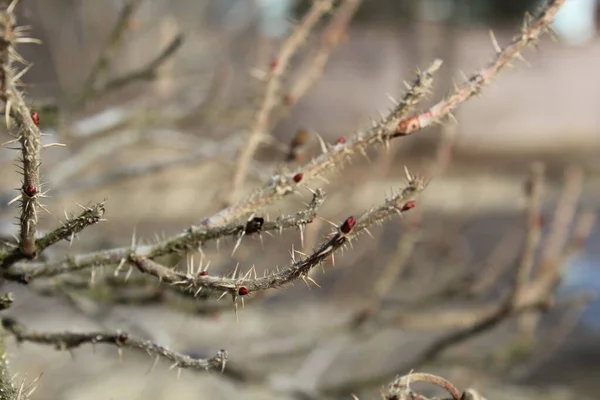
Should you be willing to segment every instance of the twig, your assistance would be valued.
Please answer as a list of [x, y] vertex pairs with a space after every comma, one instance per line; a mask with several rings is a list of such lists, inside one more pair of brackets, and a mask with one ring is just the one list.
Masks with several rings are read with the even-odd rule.
[[416, 382], [426, 382], [431, 383], [445, 390], [451, 395], [453, 400], [462, 400], [460, 391], [448, 381], [438, 376], [426, 373], [412, 373], [412, 372], [407, 375], [396, 378], [393, 382], [389, 384], [386, 391], [381, 396], [386, 400], [406, 399], [419, 398], [425, 398], [411, 390], [410, 384]]
[[183, 34], [177, 34], [163, 51], [146, 65], [138, 69], [125, 74], [125, 75], [112, 79], [107, 82], [90, 94], [89, 97], [97, 97], [105, 94], [111, 91], [119, 89], [136, 81], [151, 80], [155, 78], [159, 67], [172, 56], [180, 48], [183, 43]]
[[316, 0], [311, 8], [291, 35], [285, 41], [282, 45], [278, 55], [273, 62], [268, 74], [266, 86], [263, 98], [240, 154], [233, 181], [233, 185], [229, 199], [229, 203], [235, 201], [246, 177], [249, 165], [255, 152], [270, 128], [269, 116], [279, 102], [281, 79], [287, 69], [292, 58], [300, 46], [305, 42], [308, 35], [324, 14], [332, 9], [332, 0]]
[[324, 191], [317, 190], [311, 202], [306, 209], [293, 215], [280, 217], [273, 221], [266, 221], [260, 217], [254, 217], [242, 224], [236, 223], [214, 228], [192, 226], [183, 233], [153, 245], [149, 245], [119, 248], [106, 250], [75, 256], [70, 256], [63, 260], [54, 262], [15, 264], [4, 270], [3, 275], [6, 279], [23, 283], [39, 277], [49, 277], [77, 271], [102, 265], [122, 265], [128, 262], [129, 256], [133, 253], [140, 257], [153, 258], [175, 253], [187, 252], [198, 248], [208, 241], [217, 240], [229, 236], [235, 237], [238, 241], [245, 236], [294, 227], [301, 227], [309, 223], [315, 218], [317, 210], [324, 200]]
[[325, 66], [333, 49], [337, 46], [342, 39], [348, 25], [356, 11], [362, 2], [362, 0], [346, 0], [337, 8], [335, 13], [322, 35], [320, 46], [316, 53], [311, 60], [309, 64], [297, 79], [295, 83], [284, 97], [284, 103], [288, 108], [298, 101], [314, 84], [322, 74]]
[[180, 368], [209, 370], [215, 368], [223, 370], [227, 361], [227, 351], [219, 350], [216, 356], [207, 359], [193, 358], [184, 354], [172, 351], [165, 347], [154, 343], [149, 340], [144, 340], [120, 331], [113, 333], [98, 332], [78, 333], [72, 332], [50, 333], [33, 331], [11, 318], [3, 317], [2, 322], [3, 329], [13, 335], [18, 342], [28, 342], [45, 345], [52, 345], [58, 350], [69, 350], [85, 344], [93, 344], [102, 343], [115, 345], [121, 352], [121, 348], [132, 348], [146, 351], [150, 355], [159, 358], [163, 358], [173, 362], [172, 367]]
[[495, 59], [486, 67], [473, 75], [449, 97], [439, 102], [424, 112], [416, 114], [405, 119], [398, 123], [395, 133], [391, 136], [406, 136], [440, 121], [451, 114], [456, 107], [480, 92], [497, 74], [515, 59], [522, 59], [521, 53], [527, 46], [536, 42], [542, 34], [548, 30], [557, 12], [566, 0], [550, 0], [535, 19], [527, 15], [520, 33], [508, 46], [502, 49], [494, 39], [494, 44], [497, 53]]
[[[67, 240], [72, 241], [74, 237], [84, 229], [101, 221], [105, 211], [104, 202], [100, 202], [90, 207], [85, 207], [81, 206], [84, 210], [79, 216], [71, 218], [67, 218], [67, 220], [63, 225], [39, 239], [35, 242], [38, 253], [39, 254], [49, 247], [62, 240]], [[9, 253], [0, 253], [0, 268], [5, 269], [14, 263], [21, 260], [26, 257], [18, 248]]]
[[108, 66], [111, 58], [122, 40], [127, 29], [131, 16], [139, 6], [143, 0], [126, 0], [119, 14], [117, 21], [110, 34], [108, 41], [86, 79], [84, 84], [80, 101], [88, 100], [97, 91], [95, 87], [100, 74], [104, 72]]
[[5, 103], [5, 112], [7, 128], [10, 129], [11, 117], [15, 119], [17, 127], [16, 139], [10, 142], [20, 142], [23, 182], [19, 195], [13, 201], [20, 201], [21, 214], [20, 219], [20, 250], [26, 258], [35, 258], [37, 254], [35, 239], [38, 221], [38, 213], [40, 190], [40, 177], [39, 170], [41, 161], [40, 154], [42, 147], [40, 130], [32, 118], [32, 114], [26, 104], [23, 96], [16, 86], [21, 76], [28, 68], [14, 75], [13, 61], [21, 61], [13, 46], [19, 43], [37, 43], [35, 39], [23, 37], [26, 28], [16, 27], [14, 12], [17, 1], [13, 1], [8, 7], [0, 12], [0, 97]]
[[529, 280], [534, 264], [536, 252], [540, 241], [541, 233], [541, 209], [543, 194], [544, 166], [540, 163], [535, 163], [531, 169], [531, 175], [526, 183], [525, 188], [527, 200], [526, 219], [526, 227], [527, 231], [524, 248], [522, 252], [520, 264], [517, 274], [515, 274], [515, 282], [513, 288], [514, 291], [520, 291]]

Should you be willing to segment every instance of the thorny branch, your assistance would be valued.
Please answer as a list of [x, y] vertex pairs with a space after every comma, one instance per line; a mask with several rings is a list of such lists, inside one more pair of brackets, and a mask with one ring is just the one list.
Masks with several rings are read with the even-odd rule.
[[461, 87], [456, 89], [454, 94], [436, 104], [423, 113], [419, 113], [403, 120], [398, 124], [392, 137], [409, 135], [413, 133], [440, 121], [451, 114], [457, 106], [479, 93], [485, 85], [489, 84], [494, 77], [515, 59], [523, 59], [521, 52], [529, 45], [536, 43], [541, 35], [547, 31], [555, 16], [565, 0], [552, 0], [546, 6], [542, 8], [540, 14], [534, 19], [528, 15], [525, 20], [520, 34], [503, 50], [492, 35], [492, 40], [497, 53], [495, 59], [485, 68], [471, 76]]
[[[64, 224], [53, 231], [36, 240], [35, 244], [39, 254], [49, 247], [57, 243], [62, 240], [67, 240], [71, 242], [77, 234], [87, 227], [95, 224], [101, 221], [105, 211], [104, 202], [93, 205], [89, 208], [83, 207], [84, 211], [79, 216], [72, 218], [68, 217]], [[5, 269], [16, 262], [22, 260], [26, 256], [18, 249], [8, 253], [0, 253], [0, 268]]]
[[261, 217], [253, 217], [244, 223], [233, 223], [228, 225], [212, 228], [191, 226], [183, 233], [153, 245], [134, 246], [101, 251], [75, 256], [69, 256], [64, 260], [56, 262], [47, 262], [15, 264], [4, 271], [4, 278], [11, 280], [26, 283], [33, 279], [41, 277], [48, 277], [104, 265], [123, 265], [128, 262], [131, 254], [150, 259], [170, 254], [196, 250], [208, 241], [217, 240], [226, 237], [233, 237], [238, 241], [245, 236], [280, 230], [293, 227], [301, 227], [311, 222], [315, 218], [317, 210], [321, 205], [325, 196], [323, 190], [317, 190], [307, 208], [291, 216], [282, 216], [273, 221], [266, 221]]
[[21, 210], [19, 242], [20, 250], [26, 258], [35, 258], [37, 254], [35, 239], [38, 222], [38, 213], [40, 190], [40, 167], [41, 161], [40, 154], [42, 147], [40, 131], [21, 93], [16, 87], [20, 78], [29, 68], [25, 68], [21, 73], [14, 74], [14, 61], [22, 61], [13, 46], [19, 43], [36, 43], [33, 39], [22, 37], [27, 29], [15, 27], [14, 8], [17, 2], [13, 2], [7, 7], [0, 11], [0, 98], [5, 104], [5, 112], [7, 128], [10, 129], [12, 116], [16, 122], [16, 138], [8, 143], [17, 142], [21, 143], [21, 156], [23, 183], [19, 194], [14, 201], [19, 201]]
[[[253, 194], [247, 199], [222, 210], [210, 217], [203, 220], [202, 224], [206, 226], [217, 226], [231, 221], [293, 193], [297, 183], [305, 182], [313, 178], [322, 178], [323, 174], [330, 170], [341, 168], [352, 155], [357, 153], [365, 154], [367, 147], [379, 143], [387, 143], [387, 136], [393, 126], [407, 114], [409, 109], [415, 106], [425, 95], [432, 86], [433, 80], [433, 73], [438, 70], [441, 65], [441, 60], [436, 60], [428, 69], [420, 73], [404, 97], [389, 114], [367, 131], [359, 134], [352, 141], [341, 138], [334, 146], [329, 146], [325, 152], [293, 173], [289, 174], [274, 175], [263, 189]], [[300, 182], [296, 182], [295, 177], [300, 177]]]
[[95, 344], [102, 343], [115, 345], [121, 353], [121, 348], [131, 348], [146, 351], [149, 355], [171, 361], [173, 368], [198, 369], [210, 370], [216, 368], [223, 370], [227, 361], [227, 352], [220, 349], [214, 357], [206, 359], [193, 358], [187, 355], [172, 351], [165, 347], [154, 343], [149, 340], [140, 339], [125, 332], [106, 333], [100, 332], [77, 333], [73, 332], [51, 333], [33, 331], [11, 318], [3, 317], [2, 322], [3, 329], [14, 336], [18, 342], [28, 342], [45, 345], [52, 345], [58, 350], [70, 350], [85, 344]]
[[521, 58], [520, 52], [527, 46], [535, 43], [548, 28], [558, 10], [566, 0], [555, 0], [548, 3], [535, 19], [527, 18], [520, 34], [510, 45], [503, 49], [494, 41], [497, 53], [495, 59], [485, 68], [471, 77], [455, 94], [431, 107], [428, 111], [406, 118], [411, 109], [418, 103], [431, 87], [433, 74], [439, 67], [441, 62], [437, 61], [417, 78], [402, 101], [396, 104], [394, 109], [379, 122], [374, 122], [371, 129], [360, 133], [351, 140], [341, 140], [321, 155], [291, 174], [274, 175], [266, 186], [245, 200], [224, 208], [212, 216], [204, 219], [203, 224], [213, 226], [227, 223], [292, 193], [289, 183], [295, 175], [302, 174], [304, 182], [316, 178], [321, 178], [326, 171], [341, 167], [353, 154], [364, 154], [367, 147], [377, 144], [387, 144], [391, 139], [411, 134], [435, 123], [450, 115], [456, 107], [476, 94], [499, 72], [515, 58]]
[[[253, 293], [286, 285], [298, 279], [311, 280], [308, 274], [310, 270], [319, 265], [329, 257], [333, 257], [335, 252], [347, 244], [361, 232], [368, 231], [369, 227], [384, 220], [408, 210], [406, 206], [417, 194], [426, 187], [421, 177], [413, 177], [407, 173], [409, 181], [408, 186], [399, 193], [386, 201], [384, 205], [371, 209], [357, 218], [349, 217], [340, 225], [332, 235], [311, 254], [291, 264], [287, 268], [268, 273], [261, 277], [257, 277], [254, 269], [250, 269], [245, 275], [236, 278], [235, 274], [231, 277], [219, 277], [193, 271], [186, 273], [181, 273], [165, 267], [147, 258], [137, 255], [132, 255], [131, 258], [140, 271], [157, 277], [161, 282], [179, 286], [197, 294], [203, 289], [230, 294], [235, 299], [239, 296], [243, 296]], [[254, 270], [254, 277], [250, 276]]]

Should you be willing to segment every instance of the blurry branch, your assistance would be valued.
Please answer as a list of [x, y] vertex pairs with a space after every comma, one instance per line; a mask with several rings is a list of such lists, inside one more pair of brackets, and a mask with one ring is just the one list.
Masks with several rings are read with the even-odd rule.
[[310, 10], [291, 34], [282, 45], [278, 54], [271, 64], [267, 79], [264, 95], [256, 115], [240, 154], [233, 181], [233, 185], [228, 201], [230, 203], [235, 201], [247, 175], [247, 171], [256, 150], [270, 129], [270, 115], [273, 109], [278, 105], [281, 80], [289, 65], [292, 58], [302, 44], [304, 44], [309, 34], [324, 14], [332, 9], [332, 0], [317, 0], [312, 5]]
[[412, 372], [407, 375], [396, 378], [393, 382], [389, 384], [387, 388], [382, 395], [383, 399], [387, 400], [414, 399], [416, 398], [425, 400], [425, 397], [412, 391], [410, 387], [410, 383], [423, 382], [431, 383], [443, 389], [450, 394], [453, 400], [462, 400], [462, 396], [457, 388], [449, 382], [441, 377], [425, 373], [412, 373]]
[[[374, 284], [373, 292], [365, 307], [358, 311], [352, 323], [352, 327], [358, 327], [362, 325], [375, 313], [381, 308], [383, 300], [395, 286], [399, 278], [406, 268], [413, 254], [415, 246], [421, 235], [420, 228], [420, 222], [424, 209], [423, 207], [418, 207], [415, 211], [410, 222], [406, 225], [408, 229], [403, 234], [398, 242], [396, 249], [392, 257], [388, 262]], [[456, 138], [456, 130], [452, 127], [448, 126], [443, 128], [443, 136], [438, 145], [436, 151], [436, 155], [429, 168], [429, 174], [430, 180], [437, 178], [443, 173], [450, 162], [452, 151]], [[414, 208], [414, 202], [409, 205]]]
[[0, 325], [0, 393], [2, 393], [2, 398], [8, 400], [19, 399], [18, 391], [13, 382], [10, 370], [9, 369], [9, 361], [7, 356], [6, 347], [6, 333], [4, 329]]
[[451, 383], [443, 378], [435, 375], [424, 373], [414, 373], [412, 372], [407, 375], [397, 378], [387, 386], [386, 390], [382, 391], [382, 400], [434, 400], [419, 393], [413, 391], [410, 386], [412, 383], [421, 382], [425, 382], [430, 383], [446, 391], [451, 396], [442, 398], [444, 400], [486, 400], [478, 392], [472, 389], [468, 389], [462, 393]]
[[14, 336], [18, 342], [29, 342], [38, 344], [54, 346], [57, 350], [70, 350], [85, 344], [90, 344], [94, 345], [100, 343], [115, 345], [121, 356], [123, 347], [143, 350], [157, 359], [163, 358], [172, 362], [172, 368], [199, 369], [210, 370], [216, 368], [223, 370], [227, 360], [227, 351], [219, 350], [216, 356], [206, 359], [193, 358], [187, 355], [175, 352], [155, 343], [132, 336], [125, 332], [108, 333], [100, 332], [77, 333], [73, 332], [50, 333], [33, 331], [11, 318], [3, 317], [2, 322], [3, 329]]
[[[51, 232], [36, 240], [35, 242], [38, 254], [42, 252], [47, 248], [63, 240], [73, 241], [74, 237], [84, 229], [101, 221], [105, 211], [104, 202], [88, 207], [82, 207], [84, 211], [78, 217], [71, 217], [67, 216], [67, 219], [63, 225]], [[16, 249], [8, 253], [0, 253], [0, 268], [5, 269], [14, 263], [21, 260], [25, 257], [19, 249]]]
[[331, 20], [321, 36], [321, 43], [319, 48], [308, 64], [297, 79], [283, 99], [284, 104], [289, 108], [300, 99], [314, 84], [320, 77], [332, 51], [341, 41], [354, 14], [363, 0], [346, 0], [337, 8]]
[[102, 84], [98, 84], [98, 80], [101, 74], [105, 73], [117, 48], [120, 44], [127, 29], [131, 16], [139, 6], [143, 0], [127, 0], [123, 6], [105, 47], [101, 52], [98, 59], [92, 68], [89, 75], [86, 79], [81, 94], [75, 103], [84, 103], [92, 99], [103, 95], [111, 91], [119, 89], [134, 82], [142, 80], [151, 80], [155, 78], [158, 70], [161, 65], [174, 55], [176, 51], [180, 48], [183, 42], [183, 35], [179, 34], [173, 38], [169, 44], [154, 58], [144, 66], [138, 69], [107, 81]]
[[280, 231], [287, 228], [296, 227], [301, 227], [309, 223], [315, 218], [317, 210], [324, 200], [324, 192], [318, 189], [307, 209], [290, 216], [282, 216], [273, 221], [266, 221], [261, 217], [253, 217], [243, 224], [235, 223], [213, 228], [191, 226], [185, 232], [153, 245], [135, 246], [105, 250], [76, 256], [70, 256], [63, 260], [56, 262], [32, 263], [16, 264], [5, 270], [3, 275], [7, 279], [23, 283], [39, 277], [48, 277], [104, 265], [117, 265], [121, 267], [130, 262], [130, 258], [132, 254], [150, 259], [176, 253], [182, 253], [195, 250], [208, 241], [217, 240], [226, 237], [233, 237], [239, 242], [243, 237], [270, 231]]
[[107, 43], [91, 70], [89, 75], [86, 79], [82, 90], [81, 101], [87, 100], [97, 91], [96, 88], [97, 81], [100, 75], [105, 72], [113, 56], [116, 49], [121, 42], [128, 27], [132, 15], [139, 6], [145, 0], [126, 0], [121, 10], [116, 23], [111, 32]]
[[421, 100], [432, 86], [433, 80], [433, 73], [438, 70], [441, 65], [441, 60], [436, 60], [428, 69], [419, 74], [402, 101], [397, 102], [393, 110], [378, 123], [374, 123], [373, 127], [367, 131], [361, 133], [351, 140], [347, 140], [342, 137], [332, 146], [323, 143], [323, 153], [291, 174], [274, 175], [265, 187], [242, 201], [232, 205], [203, 220], [202, 224], [206, 226], [214, 226], [227, 223], [241, 217], [284, 197], [294, 192], [297, 183], [305, 182], [311, 179], [318, 178], [325, 180], [323, 176], [326, 172], [342, 168], [345, 162], [356, 154], [366, 154], [366, 149], [371, 145], [388, 143], [389, 133], [393, 131], [391, 127], [396, 125], [408, 112], [413, 107]]
[[369, 227], [381, 223], [395, 214], [401, 215], [412, 207], [406, 207], [417, 194], [426, 187], [421, 177], [413, 177], [408, 174], [409, 182], [407, 187], [386, 201], [384, 205], [371, 209], [357, 218], [349, 217], [332, 233], [330, 238], [326, 240], [311, 255], [303, 255], [302, 259], [296, 261], [293, 253], [293, 263], [286, 268], [267, 273], [262, 277], [257, 277], [255, 268], [251, 268], [244, 276], [236, 269], [232, 277], [222, 277], [199, 273], [193, 270], [183, 273], [177, 272], [163, 266], [147, 258], [136, 255], [130, 257], [140, 271], [154, 276], [164, 283], [180, 286], [186, 290], [197, 294], [203, 289], [207, 289], [212, 292], [220, 292], [224, 295], [230, 294], [235, 302], [238, 297], [261, 291], [284, 286], [298, 279], [303, 279], [308, 285], [308, 281], [315, 283], [308, 275], [311, 269], [319, 265], [329, 257], [333, 257], [335, 252], [339, 250], [362, 232], [368, 232]]
[[91, 93], [89, 97], [97, 97], [105, 94], [111, 91], [119, 89], [134, 82], [144, 80], [148, 81], [156, 78], [159, 67], [171, 57], [181, 46], [183, 42], [183, 34], [178, 34], [163, 50], [160, 54], [143, 67], [108, 81]]

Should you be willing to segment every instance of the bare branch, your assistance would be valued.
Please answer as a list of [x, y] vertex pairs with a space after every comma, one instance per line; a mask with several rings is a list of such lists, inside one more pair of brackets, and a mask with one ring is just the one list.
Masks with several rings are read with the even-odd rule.
[[253, 293], [283, 286], [298, 279], [310, 280], [308, 273], [312, 269], [320, 264], [369, 227], [385, 220], [410, 208], [405, 207], [418, 193], [426, 187], [422, 178], [409, 176], [409, 183], [407, 187], [395, 196], [387, 200], [385, 204], [366, 212], [358, 218], [348, 217], [337, 229], [332, 235], [311, 254], [293, 263], [286, 268], [268, 273], [263, 277], [251, 277], [251, 269], [244, 277], [223, 277], [204, 274], [188, 274], [174, 271], [138, 254], [131, 254], [131, 259], [140, 271], [155, 276], [163, 283], [177, 285], [190, 292], [199, 293], [202, 289], [229, 294], [235, 299], [239, 296], [243, 296]]
[[293, 227], [300, 227], [309, 223], [315, 218], [317, 210], [324, 200], [324, 191], [317, 190], [311, 202], [306, 209], [291, 216], [282, 216], [273, 221], [266, 221], [260, 217], [254, 217], [242, 224], [236, 223], [214, 228], [199, 227], [193, 226], [181, 234], [153, 245], [149, 245], [111, 249], [75, 256], [70, 256], [63, 260], [56, 262], [48, 262], [15, 264], [2, 272], [5, 279], [26, 283], [33, 279], [41, 277], [48, 277], [104, 265], [114, 265], [127, 262], [131, 254], [135, 253], [138, 257], [154, 258], [174, 253], [179, 253], [196, 250], [208, 241], [215, 240], [229, 236], [239, 240], [245, 236], [257, 234], [263, 232], [281, 230]]
[[81, 98], [80, 100], [84, 101], [90, 98], [97, 91], [96, 84], [99, 77], [107, 68], [116, 49], [121, 42], [127, 29], [131, 16], [144, 0], [127, 0], [124, 4], [120, 12], [116, 23], [111, 32], [107, 43], [90, 72], [84, 83]]
[[28, 342], [45, 345], [52, 345], [58, 350], [69, 350], [85, 344], [95, 344], [102, 343], [115, 345], [118, 349], [129, 348], [143, 350], [152, 356], [163, 358], [172, 362], [172, 367], [191, 369], [205, 370], [218, 369], [223, 370], [227, 361], [227, 351], [219, 350], [216, 356], [208, 359], [193, 358], [187, 355], [172, 351], [165, 347], [143, 339], [137, 338], [125, 332], [106, 333], [100, 332], [77, 333], [73, 332], [51, 333], [33, 331], [11, 318], [3, 317], [2, 322], [3, 329], [13, 335], [18, 342]]
[[[36, 247], [39, 254], [49, 247], [62, 240], [72, 241], [77, 234], [87, 227], [95, 224], [102, 220], [105, 210], [103, 201], [90, 207], [84, 208], [84, 211], [78, 216], [67, 220], [63, 225], [39, 239], [36, 240]], [[26, 257], [18, 248], [9, 253], [0, 254], [0, 268], [5, 269], [14, 263]]]
[[538, 16], [534, 19], [527, 17], [524, 22], [520, 35], [514, 38], [510, 45], [497, 52], [495, 59], [480, 71], [472, 75], [462, 87], [458, 88], [454, 94], [436, 104], [423, 113], [419, 113], [402, 120], [397, 126], [395, 133], [391, 136], [406, 136], [440, 121], [454, 111], [457, 106], [474, 96], [480, 93], [484, 86], [490, 83], [497, 74], [515, 59], [522, 58], [521, 53], [526, 47], [537, 42], [541, 35], [548, 30], [557, 12], [566, 0], [552, 0], [543, 8]]

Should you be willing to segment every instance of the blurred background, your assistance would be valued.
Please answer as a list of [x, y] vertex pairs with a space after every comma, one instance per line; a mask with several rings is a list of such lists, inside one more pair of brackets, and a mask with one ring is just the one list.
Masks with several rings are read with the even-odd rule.
[[[225, 374], [169, 370], [162, 363], [149, 374], [153, 359], [128, 350], [120, 363], [114, 347], [81, 348], [70, 354], [30, 344], [9, 344], [13, 370], [29, 380], [43, 372], [35, 399], [350, 399], [349, 393], [376, 400], [381, 386], [412, 369], [438, 373], [464, 388], [474, 386], [490, 398], [592, 399], [599, 389], [596, 370], [600, 362], [600, 304], [548, 312], [536, 327], [532, 341], [513, 319], [448, 349], [431, 359], [420, 359], [432, 343], [465, 322], [445, 323], [453, 314], [468, 316], [496, 302], [517, 262], [525, 237], [524, 183], [534, 162], [545, 163], [546, 187], [542, 209], [544, 235], [573, 168], [582, 170], [584, 179], [578, 210], [595, 212], [600, 208], [600, 82], [596, 77], [600, 69], [599, 8], [594, 0], [568, 0], [553, 26], [557, 40], [547, 35], [500, 77], [455, 112], [458, 123], [449, 122], [392, 142], [390, 151], [375, 150], [317, 186], [329, 193], [320, 215], [336, 223], [383, 202], [390, 189], [404, 186], [404, 165], [417, 174], [437, 173], [412, 214], [372, 229], [375, 239], [365, 236], [312, 276], [322, 287], [309, 289], [302, 283], [246, 302], [237, 319], [230, 302], [201, 299], [193, 310], [175, 310], [159, 302], [137, 305], [99, 300], [87, 290], [64, 288], [50, 294], [6, 284], [15, 293], [16, 303], [7, 312], [39, 330], [123, 329], [196, 356], [206, 356], [221, 348], [228, 349], [232, 368]], [[43, 40], [43, 45], [21, 45], [20, 54], [35, 65], [24, 77], [29, 100], [40, 114], [42, 130], [68, 146], [44, 150], [42, 172], [50, 197], [45, 203], [52, 213], [41, 218], [43, 231], [57, 226], [64, 210], [77, 213], [77, 205], [107, 199], [107, 221], [87, 229], [72, 246], [63, 243], [47, 251], [47, 258], [130, 245], [133, 232], [145, 243], [180, 232], [223, 207], [231, 189], [237, 158], [266, 88], [263, 77], [294, 24], [311, 6], [307, 0], [22, 0], [18, 8], [19, 24], [32, 26], [31, 36]], [[261, 145], [250, 168], [242, 195], [261, 187], [276, 170], [293, 168], [320, 152], [317, 133], [329, 144], [369, 126], [372, 119], [391, 106], [387, 94], [399, 98], [419, 68], [424, 70], [436, 57], [444, 60], [432, 93], [420, 108], [436, 102], [495, 56], [489, 30], [503, 47], [521, 30], [525, 13], [537, 9], [538, 0], [366, 0], [362, 2], [313, 85], [276, 111], [270, 140]], [[319, 219], [308, 227], [303, 245], [297, 231], [245, 241], [232, 257], [233, 240], [206, 247], [212, 273], [230, 273], [237, 265], [265, 270], [289, 264], [291, 246], [309, 252], [332, 228]], [[564, 260], [559, 295], [583, 291], [600, 294], [600, 230], [595, 227], [586, 243]], [[396, 318], [358, 334], [346, 324], [369, 296], [387, 265], [403, 264], [381, 307]], [[4, 236], [16, 233], [17, 207], [6, 205], [22, 182], [13, 165], [18, 154], [3, 147], [0, 151], [0, 227]], [[420, 303], [421, 294], [485, 270], [493, 257], [501, 257], [502, 271], [480, 296], [442, 296]], [[292, 64], [287, 84], [300, 75], [320, 49], [330, 16], [314, 29]], [[311, 196], [304, 191], [266, 209], [271, 216], [296, 212]], [[301, 148], [290, 152], [290, 144], [301, 132], [309, 133]], [[398, 253], [408, 242], [411, 250], [407, 256]]]

